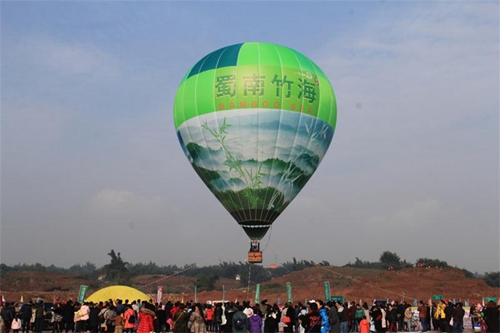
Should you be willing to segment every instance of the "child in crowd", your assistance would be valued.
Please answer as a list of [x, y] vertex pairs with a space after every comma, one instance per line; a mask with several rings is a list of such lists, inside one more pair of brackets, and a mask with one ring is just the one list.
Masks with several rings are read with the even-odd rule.
[[366, 316], [363, 316], [362, 320], [361, 320], [359, 325], [360, 333], [369, 333], [370, 329], [370, 325], [369, 321], [368, 321]]
[[122, 333], [123, 331], [124, 320], [122, 316], [121, 315], [118, 315], [109, 319], [114, 322], [114, 326], [115, 328], [114, 333]]
[[14, 333], [18, 333], [22, 326], [20, 318], [18, 314], [13, 320], [11, 324], [11, 328], [13, 332]]

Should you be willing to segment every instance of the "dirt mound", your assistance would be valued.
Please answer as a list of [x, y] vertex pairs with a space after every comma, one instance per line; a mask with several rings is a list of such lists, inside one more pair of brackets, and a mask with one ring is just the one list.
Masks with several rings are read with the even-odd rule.
[[59, 300], [64, 300], [77, 297], [80, 285], [90, 285], [95, 283], [86, 279], [72, 275], [47, 272], [21, 271], [23, 272], [10, 272], [2, 274], [0, 282], [0, 292], [5, 296], [7, 301], [20, 301], [21, 297], [25, 300], [40, 298], [42, 300], [52, 302], [54, 299]]
[[[286, 283], [291, 282], [293, 301], [304, 301], [308, 299], [324, 299], [324, 281], [330, 281], [331, 295], [341, 295], [350, 300], [392, 299], [399, 300], [427, 300], [434, 294], [440, 294], [449, 299], [479, 301], [484, 297], [500, 297], [499, 289], [487, 286], [483, 280], [465, 277], [462, 271], [453, 268], [439, 269], [411, 268], [400, 271], [383, 271], [379, 270], [324, 266], [317, 266], [300, 271], [293, 272], [285, 276], [275, 277], [269, 281], [261, 284], [260, 299], [266, 298], [271, 302], [286, 301]], [[99, 289], [97, 282], [70, 275], [44, 272], [12, 272], [1, 275], [0, 292], [10, 301], [19, 301], [22, 294], [25, 300], [39, 297], [46, 300], [77, 298], [80, 284], [89, 285], [88, 296]], [[195, 300], [194, 285], [197, 278], [180, 276], [146, 275], [134, 279], [131, 286], [144, 292], [155, 300], [157, 286], [163, 286], [163, 301]], [[196, 299], [201, 302], [225, 299], [230, 300], [253, 300], [255, 296], [255, 282], [242, 287], [241, 282], [233, 279], [221, 279], [217, 282], [215, 291], [196, 293]], [[225, 292], [223, 296], [223, 285]]]

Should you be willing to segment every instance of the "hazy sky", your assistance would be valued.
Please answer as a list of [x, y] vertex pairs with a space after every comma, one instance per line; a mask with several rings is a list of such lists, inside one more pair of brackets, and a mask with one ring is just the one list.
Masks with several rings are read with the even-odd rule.
[[175, 92], [185, 73], [207, 53], [228, 45], [248, 41], [270, 42], [285, 45], [306, 55], [323, 69], [334, 87], [338, 103], [338, 123], [330, 149], [313, 178], [275, 223], [269, 237], [263, 238], [264, 264], [299, 259], [326, 260], [335, 266], [359, 259], [374, 261], [387, 249], [412, 262], [421, 257], [437, 258], [466, 269], [479, 272], [500, 270], [499, 173], [499, 6], [498, 2], [254, 2], [132, 2], [1, 1], [1, 263], [37, 263], [67, 267], [88, 261], [100, 266], [110, 261], [107, 253], [113, 248], [131, 263], [154, 261], [161, 265], [195, 263], [203, 265], [245, 260], [249, 246], [245, 234], [198, 177], [183, 154], [174, 131], [172, 109]]

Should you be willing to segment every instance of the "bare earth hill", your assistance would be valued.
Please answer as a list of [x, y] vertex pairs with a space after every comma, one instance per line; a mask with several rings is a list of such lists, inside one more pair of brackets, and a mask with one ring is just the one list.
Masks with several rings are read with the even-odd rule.
[[[361, 300], [368, 301], [372, 299], [411, 300], [427, 300], [434, 294], [439, 294], [448, 299], [479, 301], [484, 297], [500, 297], [499, 288], [489, 287], [482, 279], [466, 278], [461, 271], [453, 268], [439, 269], [411, 268], [400, 271], [386, 271], [367, 269], [316, 266], [282, 276], [261, 284], [260, 299], [266, 298], [272, 303], [280, 301], [284, 303], [287, 297], [286, 290], [286, 281], [291, 283], [293, 301], [304, 301], [310, 299], [324, 299], [324, 281], [330, 281], [331, 295], [342, 295], [348, 300]], [[19, 301], [22, 295], [24, 300], [40, 297], [46, 301], [76, 299], [80, 285], [89, 285], [88, 296], [99, 289], [97, 281], [92, 281], [79, 277], [70, 275], [44, 272], [9, 272], [0, 276], [0, 294], [4, 295], [7, 301]], [[194, 289], [195, 277], [149, 275], [135, 278], [131, 285], [156, 299], [156, 287], [162, 285], [164, 291], [162, 301], [173, 300], [195, 300]], [[196, 296], [198, 301], [221, 300], [223, 296], [222, 290], [224, 286], [226, 300], [253, 300], [255, 296], [255, 283], [243, 287], [238, 280], [222, 279], [217, 282], [215, 291], [199, 291]]]

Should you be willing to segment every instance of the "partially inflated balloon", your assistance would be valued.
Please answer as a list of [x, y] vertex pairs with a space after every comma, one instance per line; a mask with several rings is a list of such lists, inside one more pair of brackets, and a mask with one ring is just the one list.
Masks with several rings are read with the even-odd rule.
[[336, 121], [336, 102], [332, 87], [325, 75], [310, 59], [291, 49], [275, 44], [253, 42], [233, 45], [215, 51], [202, 58], [186, 75], [180, 85], [175, 98], [174, 121], [180, 143], [191, 165], [210, 190], [245, 231], [251, 240], [261, 240], [271, 225], [300, 191], [314, 173], [325, 154], [333, 137]]

